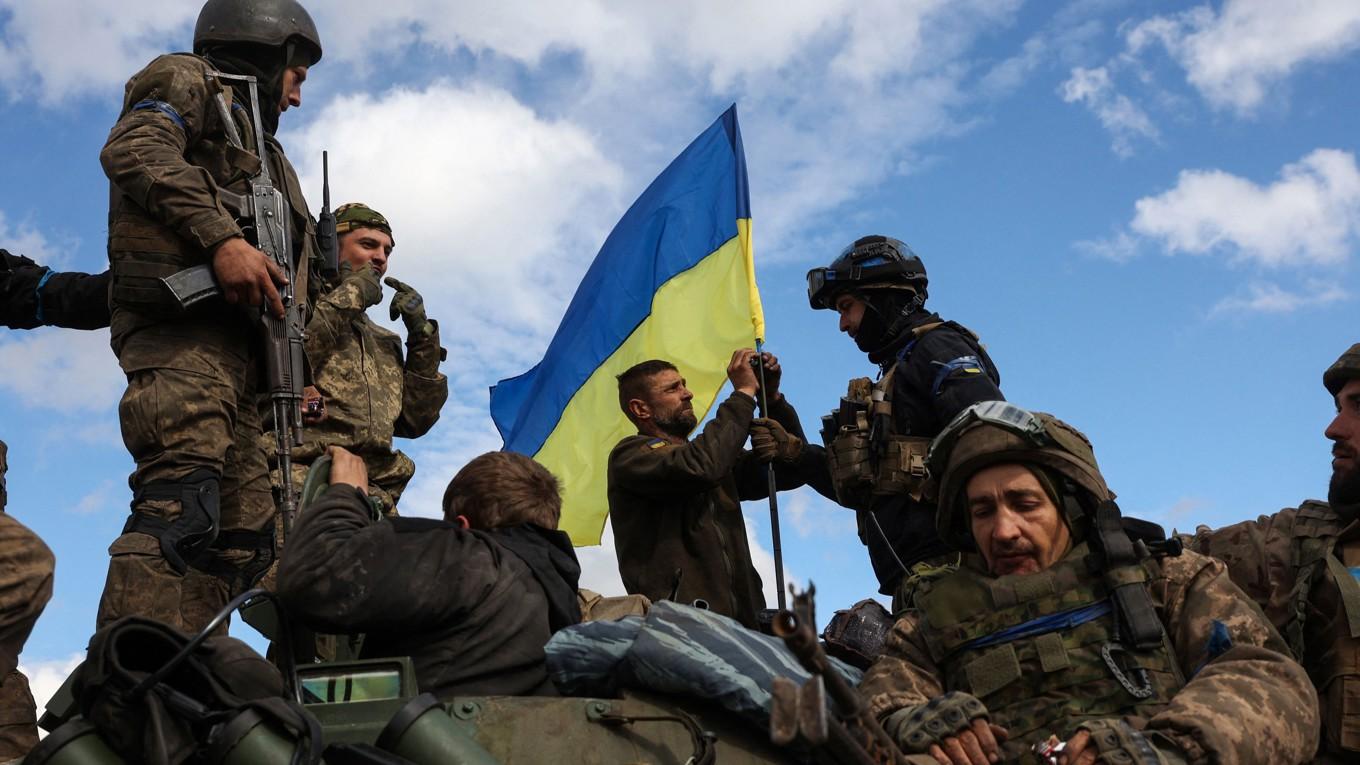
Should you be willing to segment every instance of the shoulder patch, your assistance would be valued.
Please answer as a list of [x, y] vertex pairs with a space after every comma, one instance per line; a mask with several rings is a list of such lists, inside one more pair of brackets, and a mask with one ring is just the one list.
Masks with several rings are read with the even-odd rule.
[[646, 442], [643, 446], [644, 449], [655, 449], [663, 447], [667, 445], [667, 441], [660, 438], [652, 438]]
[[951, 380], [978, 376], [984, 373], [980, 359], [973, 355], [966, 355], [947, 362], [933, 362], [939, 366], [932, 387], [932, 395], [939, 395], [945, 384]]

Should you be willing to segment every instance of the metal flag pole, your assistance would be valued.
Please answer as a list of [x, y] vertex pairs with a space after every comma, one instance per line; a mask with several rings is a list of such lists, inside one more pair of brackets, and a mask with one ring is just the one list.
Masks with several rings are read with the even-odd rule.
[[[771, 528], [778, 608], [782, 611], [786, 609], [786, 601], [778, 507], [776, 478], [773, 462], [766, 466], [771, 523]], [[763, 342], [757, 338], [755, 349], [757, 353], [756, 362], [760, 383], [760, 407], [762, 416], [770, 417], [768, 397], [765, 380], [765, 370], [763, 362]]]

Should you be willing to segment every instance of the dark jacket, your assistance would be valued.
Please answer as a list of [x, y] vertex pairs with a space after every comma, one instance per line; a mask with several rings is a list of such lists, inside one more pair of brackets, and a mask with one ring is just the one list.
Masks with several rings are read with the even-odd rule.
[[[755, 400], [735, 391], [720, 405], [715, 416], [698, 435], [683, 446], [640, 434], [623, 439], [611, 452], [608, 465], [608, 501], [621, 577], [628, 592], [658, 600], [670, 597], [677, 569], [683, 573], [676, 600], [685, 604], [702, 597], [715, 612], [735, 618], [747, 627], [756, 627], [756, 614], [765, 607], [761, 579], [752, 564], [740, 501], [767, 498], [768, 486], [765, 468], [751, 452], [743, 450], [755, 410]], [[771, 403], [771, 415], [789, 432], [804, 438], [795, 410], [783, 397]], [[776, 468], [777, 488], [785, 491], [802, 485], [802, 465]], [[820, 449], [806, 449], [803, 460], [825, 461]]]
[[316, 630], [333, 633], [367, 633], [362, 653], [371, 657], [404, 655], [412, 657], [421, 690], [448, 699], [457, 695], [555, 695], [545, 668], [544, 646], [555, 630], [580, 620], [575, 591], [580, 570], [566, 534], [529, 525], [484, 531], [469, 531], [444, 521], [416, 518], [395, 518], [375, 523], [370, 521], [364, 495], [349, 486], [333, 486], [303, 514], [286, 547], [279, 568], [278, 591], [289, 612]]
[[109, 275], [107, 271], [97, 275], [75, 272], [56, 272], [25, 257], [0, 249], [0, 324], [13, 329], [30, 329], [42, 326], [55, 326], [76, 329], [97, 329], [109, 326], [110, 316], [108, 301]]

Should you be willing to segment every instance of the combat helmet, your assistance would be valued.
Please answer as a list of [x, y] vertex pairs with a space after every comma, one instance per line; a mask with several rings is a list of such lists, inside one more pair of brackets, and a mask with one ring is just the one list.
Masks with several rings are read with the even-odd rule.
[[1360, 343], [1357, 343], [1344, 352], [1323, 374], [1323, 384], [1333, 397], [1337, 396], [1349, 380], [1360, 379]]
[[1094, 504], [1082, 503], [1075, 494], [1086, 493], [1097, 503], [1114, 497], [1102, 476], [1089, 440], [1080, 431], [1047, 413], [1029, 411], [1003, 401], [988, 401], [972, 405], [954, 418], [933, 441], [927, 459], [929, 473], [938, 486], [937, 528], [942, 540], [958, 549], [972, 549], [973, 543], [966, 521], [964, 490], [969, 479], [980, 470], [995, 464], [1018, 463], [1045, 468], [1048, 473], [1055, 474], [1084, 492], [1055, 487], [1061, 494], [1059, 506], [1075, 536], [1086, 525], [1082, 522], [1094, 509]]
[[304, 7], [295, 0], [207, 0], [200, 12], [194, 29], [194, 52], [200, 54], [214, 44], [251, 43], [280, 48], [290, 41], [299, 41], [309, 50], [308, 65], [314, 65], [322, 58], [322, 47], [315, 23]]
[[928, 281], [925, 267], [919, 256], [907, 245], [898, 239], [877, 235], [861, 237], [840, 252], [829, 266], [811, 269], [807, 275], [809, 303], [813, 309], [834, 309], [836, 297], [847, 291], [888, 290], [910, 290], [924, 300]]

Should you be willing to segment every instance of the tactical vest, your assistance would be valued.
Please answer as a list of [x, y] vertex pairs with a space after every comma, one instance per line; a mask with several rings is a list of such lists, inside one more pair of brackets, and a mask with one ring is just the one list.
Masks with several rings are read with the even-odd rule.
[[[892, 400], [893, 380], [906, 359], [902, 357], [877, 382], [870, 385], [867, 377], [850, 380], [847, 395], [837, 413], [836, 431], [827, 448], [831, 476], [840, 504], [863, 511], [868, 509], [874, 497], [906, 494], [918, 501], [922, 499], [927, 478], [926, 464], [931, 438], [897, 434], [893, 417]], [[928, 332], [952, 322], [935, 322], [917, 327], [911, 331], [913, 344]], [[865, 533], [861, 516], [861, 539]]]
[[[1159, 712], [1185, 683], [1164, 629], [1160, 646], [1147, 651], [1127, 648], [1119, 642], [1110, 592], [1102, 580], [1086, 571], [1087, 544], [1081, 544], [1050, 569], [1036, 574], [990, 577], [965, 566], [945, 578], [924, 582], [915, 600], [922, 616], [919, 633], [924, 637], [931, 657], [943, 674], [944, 691], [967, 691], [987, 705], [992, 722], [1009, 729], [1004, 758], [1017, 758], [1034, 743], [1054, 734], [1065, 740], [1085, 720], [1133, 715], [1148, 717]], [[1122, 581], [1147, 581], [1156, 575], [1155, 563], [1147, 562], [1110, 571], [1105, 576]]]
[[[1334, 554], [1339, 535], [1348, 525], [1324, 503], [1309, 500], [1300, 505], [1293, 528], [1291, 552], [1295, 586], [1291, 594], [1292, 613], [1282, 631], [1296, 657], [1303, 661], [1317, 687], [1322, 709], [1324, 735], [1323, 750], [1360, 751], [1360, 583]], [[1312, 601], [1315, 585], [1329, 576], [1336, 584], [1336, 603], [1319, 603]], [[1307, 624], [1311, 604], [1324, 610], [1322, 624]], [[1310, 641], [1317, 641], [1316, 647], [1305, 655], [1305, 633]]]
[[[186, 268], [208, 262], [210, 255], [171, 229], [114, 184], [110, 185], [109, 219], [110, 299], [113, 306], [152, 316], [167, 317], [178, 313], [177, 306], [160, 280]], [[190, 136], [183, 159], [210, 177], [218, 203], [231, 216], [242, 218], [249, 203], [250, 181], [260, 170], [253, 123], [247, 109], [233, 104], [233, 91], [223, 83], [214, 81], [206, 85], [210, 95], [220, 91], [245, 146], [244, 150], [231, 145], [217, 105], [210, 96], [206, 103], [193, 105], [205, 115], [200, 136]], [[292, 234], [296, 257], [309, 251], [309, 239], [315, 228], [299, 202], [303, 199], [294, 171], [282, 157], [282, 148], [271, 136], [267, 137], [271, 176], [292, 207]], [[159, 66], [179, 67], [205, 77], [214, 68], [202, 57], [179, 54], [158, 58]], [[134, 82], [129, 82], [120, 120], [134, 109]], [[305, 280], [296, 283], [299, 299], [306, 299]], [[307, 279], [307, 267], [297, 268], [297, 279]]]

